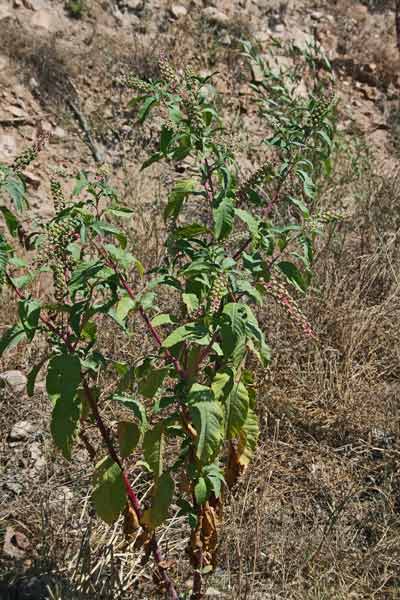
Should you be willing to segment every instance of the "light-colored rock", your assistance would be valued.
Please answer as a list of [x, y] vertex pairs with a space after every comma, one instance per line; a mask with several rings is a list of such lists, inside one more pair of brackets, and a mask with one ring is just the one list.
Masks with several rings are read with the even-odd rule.
[[205, 8], [203, 12], [204, 17], [211, 23], [221, 26], [226, 26], [229, 21], [228, 16], [224, 13], [215, 8], [210, 6]]
[[37, 427], [32, 423], [28, 421], [24, 420], [16, 423], [12, 428], [8, 438], [9, 441], [13, 442], [26, 440], [31, 435], [37, 431]]
[[41, 9], [33, 13], [32, 17], [31, 22], [32, 27], [41, 29], [45, 30], [49, 32], [55, 31], [60, 27], [60, 22], [55, 8], [50, 11], [45, 9]]
[[322, 20], [324, 16], [322, 12], [316, 11], [312, 11], [310, 15], [311, 19], [315, 21], [320, 21]]
[[25, 386], [26, 386], [27, 380], [26, 376], [21, 372], [17, 370], [10, 370], [4, 372], [0, 374], [0, 379], [3, 384], [10, 387], [15, 391], [20, 391], [24, 390]]
[[135, 12], [139, 12], [143, 10], [144, 6], [144, 1], [142, 0], [124, 0], [123, 5], [130, 11]]
[[186, 16], [188, 11], [187, 10], [185, 6], [177, 4], [173, 4], [171, 8], [171, 13], [174, 18], [178, 19]]
[[0, 160], [8, 162], [11, 159], [15, 157], [17, 150], [16, 138], [11, 134], [0, 134]]
[[30, 185], [36, 190], [40, 187], [41, 183], [41, 179], [36, 174], [29, 170], [25, 169], [23, 172], [28, 184]]

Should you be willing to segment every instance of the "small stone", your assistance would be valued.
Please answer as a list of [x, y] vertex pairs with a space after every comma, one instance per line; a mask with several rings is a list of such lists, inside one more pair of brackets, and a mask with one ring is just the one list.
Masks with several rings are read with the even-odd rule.
[[5, 533], [4, 537], [3, 552], [8, 556], [15, 559], [20, 559], [24, 558], [26, 550], [30, 547], [30, 543], [27, 537], [23, 533], [16, 531], [11, 527], [7, 527]]
[[64, 129], [58, 126], [54, 129], [54, 130], [52, 134], [53, 137], [59, 139], [63, 139], [66, 137], [66, 133]]
[[275, 27], [275, 32], [278, 33], [283, 33], [285, 30], [285, 26], [282, 24], [277, 24]]
[[18, 422], [13, 426], [8, 438], [9, 442], [22, 441], [29, 438], [29, 436], [37, 431], [37, 427], [32, 423], [28, 421], [23, 420], [23, 421]]
[[135, 13], [137, 12], [141, 12], [144, 8], [144, 1], [142, 0], [125, 0], [124, 5], [127, 7], [128, 11], [131, 11]]
[[9, 161], [15, 157], [17, 150], [16, 138], [10, 134], [2, 134], [0, 137], [0, 161]]
[[32, 172], [26, 169], [22, 172], [25, 177], [28, 184], [29, 184], [36, 190], [40, 187], [41, 183], [41, 178], [36, 175]]
[[213, 7], [208, 7], [204, 9], [203, 13], [206, 19], [211, 23], [221, 26], [226, 26], [229, 20], [228, 16], [224, 13]]
[[14, 8], [20, 8], [22, 5], [22, 0], [14, 0], [13, 4]]
[[323, 13], [322, 13], [318, 11], [313, 11], [310, 15], [311, 19], [316, 21], [320, 21], [323, 17]]
[[0, 379], [4, 386], [8, 385], [10, 387], [15, 391], [22, 391], [25, 387], [27, 382], [27, 378], [22, 372], [15, 370], [10, 370], [0, 374]]
[[181, 18], [186, 16], [188, 11], [187, 10], [184, 6], [177, 4], [173, 4], [170, 10], [173, 17], [177, 19]]

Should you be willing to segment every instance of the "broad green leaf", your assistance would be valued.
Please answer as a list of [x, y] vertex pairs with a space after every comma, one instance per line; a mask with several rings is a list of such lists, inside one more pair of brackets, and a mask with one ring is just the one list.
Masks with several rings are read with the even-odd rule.
[[221, 322], [221, 344], [224, 355], [233, 359], [235, 366], [238, 366], [244, 355], [246, 343], [246, 315], [247, 317], [246, 305], [239, 303], [229, 303], [224, 307]]
[[220, 400], [228, 394], [232, 388], [233, 384], [233, 379], [234, 373], [231, 369], [227, 369], [223, 371], [218, 371], [215, 375], [211, 385], [212, 390], [214, 394], [216, 400]]
[[147, 430], [144, 436], [143, 445], [143, 452], [145, 461], [147, 462], [154, 475], [155, 481], [160, 478], [163, 471], [163, 455], [165, 442], [164, 426], [162, 422], [157, 424], [151, 429]]
[[171, 217], [176, 218], [179, 214], [182, 207], [184, 201], [189, 195], [195, 191], [196, 187], [196, 182], [192, 178], [187, 180], [181, 180], [176, 183], [175, 187], [169, 195], [167, 205], [164, 212], [164, 219], [166, 220]]
[[118, 424], [118, 438], [120, 453], [123, 458], [129, 456], [135, 449], [140, 439], [140, 430], [137, 424], [133, 422], [121, 421]]
[[229, 235], [232, 230], [234, 219], [235, 212], [233, 203], [231, 199], [227, 197], [224, 197], [217, 207], [213, 209], [214, 226], [214, 230], [215, 236], [218, 240], [225, 239]]
[[10, 196], [13, 202], [15, 208], [17, 212], [21, 212], [29, 207], [25, 196], [25, 186], [23, 182], [19, 177], [15, 177], [9, 176], [4, 184], [4, 188]]
[[247, 466], [250, 462], [256, 450], [259, 433], [258, 418], [254, 411], [249, 407], [247, 414], [247, 416], [239, 435], [239, 443], [237, 448], [238, 462], [243, 466]]
[[174, 494], [174, 482], [169, 472], [164, 472], [155, 484], [152, 496], [152, 503], [150, 508], [144, 512], [143, 519], [144, 524], [146, 524], [149, 529], [152, 530], [161, 525], [168, 517], [168, 513]]
[[260, 220], [252, 215], [251, 213], [242, 209], [236, 208], [235, 211], [236, 216], [246, 224], [251, 235], [253, 239], [257, 237], [259, 233], [259, 228]]
[[187, 308], [188, 312], [191, 313], [195, 311], [199, 308], [199, 302], [198, 298], [195, 294], [191, 293], [186, 293], [182, 294], [182, 299]]
[[24, 329], [28, 340], [32, 341], [38, 327], [39, 320], [41, 308], [41, 304], [36, 300], [30, 300], [28, 299], [19, 301], [18, 305], [18, 309], [20, 320]]
[[142, 403], [137, 399], [132, 397], [119, 394], [113, 394], [112, 400], [120, 402], [124, 406], [132, 411], [139, 422], [140, 426], [142, 432], [146, 430], [148, 426], [148, 423], [145, 409]]
[[245, 385], [240, 381], [235, 383], [231, 391], [225, 400], [225, 422], [226, 438], [231, 439], [236, 438], [239, 434], [246, 420], [249, 407], [249, 396]]
[[139, 381], [138, 390], [140, 394], [147, 398], [153, 398], [159, 388], [162, 384], [169, 371], [169, 368], [151, 368], [146, 374], [145, 378]]
[[129, 295], [125, 295], [119, 300], [115, 310], [116, 319], [122, 323], [125, 319], [131, 310], [133, 310], [137, 306], [137, 302], [130, 297]]
[[197, 505], [202, 505], [207, 499], [208, 495], [208, 491], [205, 479], [201, 476], [196, 483], [194, 489], [194, 493]]
[[146, 98], [144, 102], [142, 104], [138, 112], [138, 118], [139, 122], [143, 123], [144, 122], [153, 106], [157, 103], [157, 97], [153, 96], [149, 96], [151, 97]]
[[152, 319], [151, 324], [155, 327], [161, 326], [167, 324], [172, 324], [174, 323], [170, 315], [166, 313], [161, 313]]
[[210, 340], [207, 327], [204, 325], [197, 323], [191, 323], [186, 325], [179, 327], [166, 338], [163, 343], [163, 348], [170, 348], [181, 342], [186, 340], [194, 342], [200, 345], [207, 345]]
[[117, 464], [108, 457], [102, 461], [98, 469], [97, 477], [98, 481], [92, 495], [92, 500], [94, 504], [96, 512], [107, 524], [112, 525], [116, 520], [125, 507], [127, 502], [126, 493], [121, 470]]
[[27, 377], [27, 393], [30, 398], [34, 395], [34, 390], [37, 377], [41, 369], [48, 358], [46, 355], [43, 359], [32, 368]]
[[18, 231], [20, 228], [20, 224], [18, 220], [15, 216], [8, 208], [4, 206], [0, 206], [0, 211], [3, 215], [6, 225], [10, 233], [13, 237], [17, 237]]
[[0, 340], [0, 358], [7, 349], [9, 350], [16, 346], [19, 342], [26, 338], [26, 334], [23, 325], [19, 323], [6, 330]]
[[277, 266], [292, 284], [298, 289], [303, 292], [307, 289], [302, 275], [297, 267], [293, 263], [286, 261], [282, 261], [277, 264]]
[[81, 366], [79, 358], [74, 355], [67, 354], [56, 356], [49, 361], [46, 383], [47, 392], [54, 405], [51, 423], [51, 430], [54, 441], [56, 445], [62, 452], [65, 458], [70, 459], [71, 455], [72, 444], [79, 426], [80, 408], [80, 401], [77, 392], [78, 387], [81, 381]]
[[188, 395], [188, 402], [193, 425], [197, 433], [196, 444], [196, 456], [204, 466], [214, 459], [223, 441], [223, 412], [221, 404], [214, 399], [214, 395], [211, 388], [198, 384], [194, 384], [191, 388]]

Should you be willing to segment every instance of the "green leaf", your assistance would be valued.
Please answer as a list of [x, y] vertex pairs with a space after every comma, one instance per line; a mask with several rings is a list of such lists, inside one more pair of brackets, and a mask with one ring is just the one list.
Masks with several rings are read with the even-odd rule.
[[223, 413], [221, 404], [214, 399], [214, 395], [211, 388], [198, 384], [194, 384], [191, 388], [188, 395], [188, 402], [193, 425], [197, 433], [196, 444], [196, 456], [204, 466], [212, 461], [216, 455], [223, 441]]
[[290, 282], [298, 289], [303, 292], [307, 289], [302, 275], [297, 267], [293, 263], [286, 261], [282, 261], [277, 264], [278, 268], [282, 271], [288, 280]]
[[136, 447], [139, 442], [141, 434], [140, 430], [137, 424], [133, 422], [122, 421], [118, 423], [118, 438], [120, 453], [123, 459], [128, 456], [134, 451]]
[[146, 430], [148, 426], [147, 416], [145, 409], [143, 405], [140, 401], [135, 398], [128, 396], [117, 394], [113, 394], [112, 400], [120, 402], [124, 406], [132, 411], [139, 422], [140, 426], [142, 432]]
[[18, 220], [12, 212], [8, 208], [4, 206], [0, 206], [0, 211], [3, 215], [6, 225], [10, 233], [13, 237], [17, 237], [18, 232], [21, 226]]
[[191, 179], [181, 180], [176, 183], [175, 187], [169, 195], [168, 202], [164, 212], [164, 219], [167, 220], [171, 217], [176, 218], [179, 214], [182, 207], [184, 201], [190, 194], [194, 192], [196, 188], [196, 184], [195, 180]]
[[221, 319], [221, 345], [225, 356], [233, 358], [235, 365], [238, 365], [244, 356], [246, 340], [246, 318], [247, 314], [246, 305], [239, 303], [229, 303], [225, 305]]
[[259, 228], [260, 220], [252, 215], [250, 212], [240, 209], [236, 208], [235, 211], [236, 216], [246, 224], [251, 235], [253, 239], [258, 237], [259, 232]]
[[81, 381], [81, 367], [79, 358], [74, 355], [66, 354], [53, 357], [49, 362], [46, 383], [47, 392], [54, 405], [51, 423], [51, 430], [54, 441], [56, 445], [62, 452], [65, 458], [70, 459], [72, 444], [76, 434], [79, 425], [80, 409], [80, 401], [77, 391]]
[[249, 407], [249, 396], [245, 385], [240, 381], [235, 383], [230, 393], [225, 400], [225, 420], [226, 438], [231, 439], [236, 438], [239, 434], [246, 420]]
[[157, 152], [153, 154], [148, 158], [148, 159], [144, 161], [140, 169], [140, 171], [142, 171], [150, 166], [155, 163], [160, 161], [163, 157], [162, 153], [158, 152]]
[[167, 126], [163, 125], [161, 130], [160, 145], [160, 150], [165, 156], [168, 152], [170, 143], [172, 139], [173, 135], [173, 130]]
[[256, 450], [259, 433], [258, 418], [254, 411], [249, 407], [247, 414], [246, 420], [239, 435], [239, 443], [237, 449], [238, 463], [246, 467], [250, 462]]
[[196, 483], [194, 489], [194, 493], [197, 505], [201, 505], [204, 504], [207, 499], [208, 495], [208, 491], [205, 479], [201, 476]]
[[115, 310], [115, 316], [117, 320], [122, 323], [126, 318], [130, 311], [137, 307], [137, 302], [130, 297], [129, 295], [125, 295], [119, 300]]
[[151, 323], [154, 327], [158, 327], [167, 324], [173, 324], [174, 322], [169, 314], [165, 313], [161, 313], [152, 319]]
[[200, 305], [198, 297], [195, 294], [191, 293], [186, 293], [182, 294], [182, 300], [186, 306], [189, 313], [191, 313], [195, 311], [199, 308]]
[[168, 517], [168, 513], [174, 494], [174, 482], [169, 472], [164, 472], [156, 483], [153, 490], [152, 503], [150, 509], [146, 510], [143, 515], [143, 523], [151, 530], [153, 530], [164, 522]]
[[169, 371], [169, 368], [163, 368], [157, 369], [152, 367], [146, 374], [145, 378], [139, 381], [138, 391], [142, 395], [147, 398], [153, 398], [159, 388], [162, 384]]
[[127, 501], [124, 483], [121, 470], [117, 464], [112, 461], [108, 456], [97, 467], [98, 472], [97, 475], [98, 482], [93, 492], [92, 497], [96, 512], [107, 524], [112, 525], [126, 506]]
[[3, 335], [0, 340], [0, 358], [6, 350], [9, 350], [16, 346], [19, 342], [26, 338], [26, 334], [23, 325], [18, 323], [12, 327], [7, 330]]
[[150, 96], [143, 102], [138, 112], [138, 118], [139, 122], [143, 123], [148, 115], [151, 109], [157, 102], [157, 97], [153, 96]]
[[19, 301], [18, 306], [18, 310], [20, 319], [25, 331], [28, 341], [32, 341], [38, 327], [39, 320], [41, 308], [41, 304], [36, 300], [30, 300], [28, 299]]
[[143, 452], [145, 461], [147, 462], [154, 475], [155, 480], [158, 480], [161, 476], [163, 469], [163, 455], [165, 443], [164, 427], [162, 423], [158, 423], [153, 428], [146, 431], [143, 442]]
[[212, 390], [214, 394], [216, 400], [220, 400], [225, 397], [232, 390], [234, 373], [231, 369], [227, 369], [223, 371], [218, 371], [215, 375], [211, 385]]
[[179, 327], [166, 338], [162, 344], [164, 348], [170, 348], [185, 340], [194, 342], [200, 345], [207, 345], [210, 340], [207, 327], [204, 325], [197, 323], [191, 323], [180, 327]]
[[25, 186], [21, 178], [9, 176], [4, 184], [4, 188], [10, 196], [13, 202], [15, 208], [17, 212], [21, 212], [27, 208], [28, 208], [28, 204], [26, 200], [25, 193]]
[[37, 377], [41, 369], [48, 358], [46, 355], [43, 359], [32, 368], [27, 377], [27, 393], [30, 398], [34, 395], [34, 390]]
[[213, 209], [214, 225], [214, 233], [217, 240], [224, 239], [231, 233], [233, 225], [235, 212], [233, 203], [230, 198], [224, 197], [217, 207]]

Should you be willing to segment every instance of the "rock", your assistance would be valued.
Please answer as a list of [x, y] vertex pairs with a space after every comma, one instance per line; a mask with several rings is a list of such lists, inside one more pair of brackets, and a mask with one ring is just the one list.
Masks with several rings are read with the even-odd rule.
[[58, 126], [57, 126], [51, 135], [55, 138], [59, 139], [63, 139], [66, 137], [66, 133], [65, 130]]
[[23, 4], [22, 5], [22, 0], [14, 0], [13, 4], [14, 8], [20, 8]]
[[285, 26], [282, 24], [277, 24], [274, 29], [276, 33], [283, 33], [285, 30]]
[[59, 24], [59, 20], [56, 13], [54, 8], [50, 11], [46, 9], [39, 10], [33, 14], [31, 21], [32, 28], [38, 28], [43, 29], [50, 32], [58, 29]]
[[15, 370], [9, 370], [0, 374], [0, 379], [2, 383], [3, 381], [3, 386], [7, 385], [13, 389], [13, 391], [22, 391], [25, 387], [27, 382], [27, 378], [22, 372]]
[[127, 11], [131, 11], [135, 13], [141, 12], [144, 8], [144, 1], [142, 0], [124, 0], [123, 5], [124, 6], [129, 10]]
[[40, 187], [41, 183], [41, 178], [36, 175], [32, 172], [26, 169], [22, 172], [25, 177], [28, 184], [29, 184], [36, 190]]
[[30, 435], [37, 431], [37, 427], [32, 423], [28, 421], [24, 420], [18, 422], [13, 426], [8, 438], [9, 442], [22, 441], [30, 437]]
[[177, 19], [181, 18], [186, 16], [188, 11], [187, 10], [183, 5], [175, 4], [173, 4], [170, 10], [173, 17]]
[[37, 471], [40, 470], [45, 467], [46, 463], [46, 460], [42, 452], [41, 446], [39, 442], [34, 442], [29, 446], [29, 450], [31, 457], [34, 462], [33, 467], [33, 469]]
[[7, 162], [14, 158], [16, 154], [17, 150], [17, 146], [15, 137], [10, 134], [2, 134], [0, 137], [0, 160]]
[[26, 551], [30, 547], [30, 543], [27, 537], [23, 533], [16, 531], [11, 527], [7, 527], [5, 532], [3, 548], [3, 552], [8, 556], [15, 559], [20, 559], [24, 558]]
[[224, 13], [213, 7], [208, 7], [203, 10], [203, 14], [206, 19], [211, 23], [215, 24], [222, 27], [227, 25], [229, 21], [228, 16]]
[[324, 16], [322, 12], [316, 11], [312, 11], [310, 15], [311, 19], [316, 21], [320, 21], [322, 20]]

